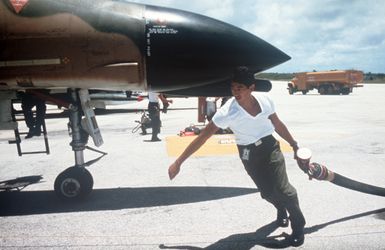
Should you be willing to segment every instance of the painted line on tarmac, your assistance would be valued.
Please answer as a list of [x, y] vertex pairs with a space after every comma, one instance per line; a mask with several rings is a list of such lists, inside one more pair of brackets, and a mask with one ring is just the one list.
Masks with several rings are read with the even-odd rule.
[[[214, 135], [208, 139], [204, 145], [197, 151], [192, 156], [206, 156], [225, 155], [229, 155], [238, 154], [237, 148], [234, 135]], [[167, 136], [166, 141], [167, 153], [169, 157], [176, 157], [180, 155], [184, 150], [197, 136]], [[292, 149], [289, 144], [284, 141], [280, 140], [281, 149], [283, 153], [288, 152], [292, 152]]]

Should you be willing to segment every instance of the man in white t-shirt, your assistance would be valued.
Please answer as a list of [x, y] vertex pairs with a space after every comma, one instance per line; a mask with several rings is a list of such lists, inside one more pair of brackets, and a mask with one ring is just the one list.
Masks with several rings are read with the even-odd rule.
[[[160, 111], [159, 98], [162, 102], [163, 106], [163, 112], [165, 113], [167, 112], [167, 108], [172, 101], [167, 100], [167, 99], [163, 94], [154, 92], [149, 92], [148, 94], [149, 102], [148, 106], [149, 118], [151, 119], [152, 137], [150, 141], [153, 142], [161, 141], [162, 140], [158, 138], [158, 134], [160, 133], [161, 122], [160, 117]], [[143, 128], [141, 133], [146, 134], [145, 128], [144, 130]]]
[[[304, 241], [304, 231], [305, 219], [300, 209], [296, 190], [289, 182], [286, 172], [285, 161], [278, 142], [272, 135], [274, 131], [276, 132], [292, 146], [296, 159], [297, 144], [285, 125], [277, 116], [273, 102], [267, 94], [254, 92], [256, 80], [253, 73], [249, 71], [246, 67], [239, 67], [235, 73], [231, 85], [232, 97], [217, 111], [212, 120], [200, 134], [170, 166], [168, 172], [171, 180], [179, 173], [181, 165], [184, 161], [196, 151], [220, 128], [224, 129], [230, 128], [235, 135], [240, 157], [247, 172], [259, 189], [262, 197], [274, 205], [277, 209], [277, 226], [286, 227], [291, 222], [292, 233], [289, 239], [291, 245], [296, 246], [302, 245]], [[290, 216], [288, 219], [287, 212]]]

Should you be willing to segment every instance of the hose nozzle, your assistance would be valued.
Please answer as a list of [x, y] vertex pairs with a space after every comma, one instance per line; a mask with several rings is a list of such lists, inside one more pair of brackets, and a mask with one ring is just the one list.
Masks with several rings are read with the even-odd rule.
[[327, 167], [321, 164], [317, 163], [314, 162], [310, 163], [310, 160], [312, 156], [312, 153], [310, 149], [306, 148], [299, 148], [297, 152], [297, 161], [300, 168], [312, 178], [319, 180], [326, 180], [330, 181], [334, 179], [334, 173], [331, 171], [327, 169]]

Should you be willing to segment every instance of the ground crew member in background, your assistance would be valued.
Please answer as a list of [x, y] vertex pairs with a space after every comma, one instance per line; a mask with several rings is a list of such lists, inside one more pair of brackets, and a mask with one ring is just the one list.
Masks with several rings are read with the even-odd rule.
[[[31, 137], [35, 136], [40, 136], [43, 123], [45, 118], [46, 110], [46, 106], [45, 101], [34, 95], [27, 90], [26, 89], [26, 93], [22, 92], [20, 93], [21, 97], [21, 105], [27, 127], [29, 128], [29, 131], [25, 139], [33, 138]], [[34, 108], [32, 107], [36, 107], [36, 116], [34, 117], [32, 109]]]
[[284, 158], [279, 146], [279, 142], [271, 135], [275, 131], [292, 146], [295, 154], [298, 148], [297, 143], [293, 138], [285, 125], [277, 116], [274, 105], [269, 96], [263, 93], [254, 92], [256, 81], [253, 73], [249, 71], [247, 67], [241, 67], [236, 70], [231, 84], [232, 98], [226, 102], [226, 104], [217, 111], [212, 120], [199, 135], [170, 166], [168, 171], [170, 179], [173, 179], [180, 171], [181, 164], [204, 144], [206, 140], [220, 128], [224, 129], [229, 127], [233, 131], [235, 135], [240, 157], [247, 172], [259, 189], [262, 197], [274, 205], [277, 210], [276, 226], [287, 227], [289, 221], [286, 213], [289, 212], [292, 231], [290, 238], [289, 238], [291, 245], [296, 246], [302, 245], [304, 241], [304, 231], [305, 219], [300, 209], [296, 189], [290, 184], [287, 176]]
[[217, 107], [216, 102], [218, 101], [219, 97], [207, 97], [206, 100], [206, 119], [210, 122], [212, 118], [217, 110]]
[[[170, 102], [171, 103], [173, 102], [168, 100], [167, 99], [163, 94], [153, 92], [149, 92], [148, 94], [149, 102], [148, 106], [149, 118], [151, 119], [152, 135], [151, 141], [153, 142], [160, 141], [162, 140], [158, 138], [158, 134], [160, 133], [161, 122], [160, 117], [160, 113], [159, 98], [162, 102], [163, 106], [162, 112], [166, 113]], [[143, 131], [143, 134], [145, 134], [145, 131]]]

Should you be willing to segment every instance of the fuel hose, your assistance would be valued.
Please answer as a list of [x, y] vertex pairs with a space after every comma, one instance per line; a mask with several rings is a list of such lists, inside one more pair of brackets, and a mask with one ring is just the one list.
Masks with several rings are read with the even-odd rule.
[[330, 170], [325, 166], [321, 164], [313, 162], [310, 164], [311, 152], [308, 148], [302, 148], [297, 151], [298, 162], [301, 169], [309, 175], [309, 177], [319, 180], [323, 180], [328, 181], [336, 185], [352, 190], [373, 195], [381, 196], [385, 197], [385, 188], [380, 187], [353, 180]]

